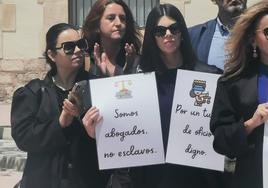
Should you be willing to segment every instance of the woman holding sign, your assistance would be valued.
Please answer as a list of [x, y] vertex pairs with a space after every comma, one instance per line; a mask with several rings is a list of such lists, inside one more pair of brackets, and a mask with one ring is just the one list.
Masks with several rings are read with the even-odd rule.
[[[175, 85], [177, 69], [194, 70], [206, 72], [217, 73], [219, 69], [203, 64], [198, 64], [196, 57], [192, 48], [187, 29], [183, 16], [175, 6], [168, 4], [162, 4], [152, 9], [148, 16], [145, 31], [141, 57], [140, 68], [145, 72], [156, 71], [156, 76], [157, 84], [161, 118], [162, 131], [165, 151], [166, 151], [168, 139], [171, 111]], [[209, 188], [222, 187], [223, 182], [220, 182], [219, 177], [220, 173], [214, 171], [178, 165], [166, 164], [161, 165], [157, 165], [131, 169], [132, 177], [136, 187], [172, 188], [177, 187], [189, 188], [204, 187]]]
[[264, 124], [268, 119], [268, 54], [268, 1], [263, 1], [252, 6], [239, 18], [234, 27], [230, 38], [227, 44], [227, 50], [229, 54], [229, 58], [226, 64], [223, 76], [219, 79], [217, 89], [212, 115], [210, 126], [214, 136], [214, 148], [217, 152], [237, 159], [234, 177], [234, 183], [235, 187], [252, 188], [259, 188], [268, 187], [262, 182], [268, 179], [267, 174], [267, 168], [264, 164], [267, 159], [267, 155], [264, 149], [268, 145], [263, 145], [264, 137]]
[[46, 49], [44, 54], [47, 62], [51, 68], [43, 80], [35, 79], [14, 92], [11, 111], [11, 121], [12, 135], [18, 147], [27, 153], [27, 159], [20, 187], [27, 188], [83, 188], [92, 187], [101, 188], [105, 186], [105, 181], [108, 181], [109, 175], [104, 171], [101, 172], [98, 170], [95, 140], [89, 138], [80, 122], [76, 117], [78, 116], [77, 111], [79, 111], [68, 98], [69, 93], [75, 82], [90, 79], [89, 74], [84, 69], [83, 65], [84, 53], [88, 48], [88, 44], [86, 40], [81, 38], [78, 29], [71, 25], [65, 23], [61, 23], [51, 26], [46, 35]]
[[[186, 25], [183, 17], [177, 8], [168, 4], [163, 4], [153, 9], [149, 15], [146, 26], [140, 68], [145, 72], [157, 71], [157, 82], [161, 116], [161, 122], [165, 148], [166, 150], [169, 127], [174, 89], [176, 77], [176, 72], [178, 68], [190, 70], [196, 70], [215, 73], [218, 72], [218, 68], [196, 63], [195, 55], [192, 49]], [[176, 165], [170, 165], [166, 164], [137, 168], [130, 168], [130, 174], [135, 187], [139, 188], [146, 187], [151, 187], [158, 188], [163, 187], [167, 188], [180, 187], [192, 188], [201, 187], [215, 187], [220, 188], [223, 183], [218, 180], [218, 172]], [[101, 117], [98, 109], [93, 107], [84, 115], [83, 122], [89, 136], [95, 138], [95, 127], [101, 119]], [[147, 114], [149, 118], [152, 114]]]
[[[89, 72], [98, 77], [103, 77], [120, 75], [122, 74], [135, 72], [137, 61], [135, 61], [136, 57], [140, 50], [141, 44], [141, 34], [134, 19], [130, 9], [123, 0], [97, 0], [92, 7], [86, 18], [82, 29], [82, 33], [89, 43], [89, 49], [90, 63]], [[88, 110], [83, 119], [85, 129], [91, 138], [95, 138], [95, 127], [101, 119], [99, 111], [96, 107], [93, 107]], [[131, 184], [128, 178], [128, 169], [116, 169], [113, 173], [107, 184], [107, 187], [117, 186], [117, 183], [127, 185]], [[122, 174], [123, 180], [122, 182], [117, 181], [118, 174]]]

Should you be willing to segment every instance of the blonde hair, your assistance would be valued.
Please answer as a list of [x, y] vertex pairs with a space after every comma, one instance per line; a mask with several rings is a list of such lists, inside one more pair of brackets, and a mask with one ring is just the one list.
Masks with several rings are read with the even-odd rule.
[[236, 76], [238, 76], [245, 72], [250, 71], [250, 67], [256, 66], [255, 60], [252, 56], [253, 52], [252, 42], [255, 35], [255, 31], [262, 17], [268, 14], [268, 1], [262, 1], [247, 9], [243, 14], [242, 13], [232, 29], [230, 37], [226, 43], [227, 59], [224, 68], [223, 80], [227, 80]]

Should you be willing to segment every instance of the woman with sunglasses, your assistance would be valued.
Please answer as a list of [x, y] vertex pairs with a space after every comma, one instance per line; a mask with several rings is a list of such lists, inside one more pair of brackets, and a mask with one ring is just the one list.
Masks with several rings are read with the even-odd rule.
[[121, 74], [126, 73], [131, 73], [133, 64], [136, 56], [139, 52], [141, 44], [140, 37], [141, 39], [141, 35], [134, 20], [131, 12], [129, 8], [123, 0], [97, 0], [91, 9], [89, 13], [86, 18], [84, 25], [82, 29], [83, 36], [87, 39], [89, 44], [90, 64], [90, 72], [95, 75], [102, 76], [112, 76]]
[[[179, 10], [175, 6], [168, 4], [160, 4], [160, 5], [152, 9], [148, 16], [145, 31], [141, 57], [140, 67], [143, 72], [148, 72], [155, 71], [158, 91], [163, 139], [165, 152], [166, 152], [168, 139], [171, 111], [175, 84], [177, 69], [194, 70], [215, 73], [219, 71], [216, 67], [211, 67], [208, 65], [197, 63], [196, 57], [192, 49], [187, 28], [183, 17]], [[160, 188], [190, 188], [202, 187], [221, 188], [219, 177], [219, 172], [179, 165], [165, 164], [157, 165], [142, 167], [138, 167], [130, 171], [136, 187], [143, 188], [147, 187]]]
[[12, 135], [18, 147], [22, 150], [28, 153], [26, 164], [21, 183], [21, 188], [82, 188], [91, 187], [102, 188], [106, 180], [106, 176], [105, 172], [99, 172], [97, 165], [97, 157], [94, 140], [89, 138], [80, 122], [75, 116], [78, 116], [76, 106], [67, 99], [69, 92], [76, 82], [90, 78], [88, 72], [84, 71], [83, 63], [84, 55], [84, 51], [88, 50], [87, 40], [81, 38], [77, 29], [71, 25], [62, 23], [53, 26], [49, 29], [46, 35], [46, 43], [45, 58], [51, 69], [47, 74], [43, 80], [35, 79], [24, 86], [15, 91], [12, 103], [11, 115]]
[[234, 174], [234, 187], [253, 188], [263, 188], [263, 179], [268, 178], [263, 176], [263, 150], [264, 122], [268, 120], [268, 28], [268, 1], [262, 1], [247, 9], [237, 21], [233, 29], [230, 39], [228, 40], [226, 48], [228, 53], [228, 59], [225, 66], [224, 73], [218, 81], [217, 90], [210, 124], [212, 133], [214, 134], [214, 148], [217, 152], [236, 159], [236, 166]]

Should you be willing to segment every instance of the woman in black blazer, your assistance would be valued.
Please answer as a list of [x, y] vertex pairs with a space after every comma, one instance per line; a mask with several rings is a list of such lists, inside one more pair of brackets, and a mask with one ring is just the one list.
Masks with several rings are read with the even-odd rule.
[[268, 120], [268, 52], [268, 1], [263, 1], [252, 6], [239, 18], [234, 27], [226, 48], [229, 56], [225, 66], [224, 74], [219, 80], [210, 124], [212, 133], [214, 134], [214, 148], [218, 153], [223, 154], [231, 158], [237, 158], [236, 166], [234, 174], [234, 188], [263, 188], [262, 160], [264, 126], [264, 122]]
[[23, 188], [86, 188], [90, 187], [99, 188], [103, 188], [108, 180], [109, 174], [104, 171], [100, 172], [98, 168], [96, 148], [96, 143], [94, 139], [89, 138], [81, 123], [76, 117], [76, 109], [67, 98], [69, 93], [75, 82], [82, 80], [87, 80], [90, 78], [88, 72], [85, 72], [83, 66], [83, 51], [86, 51], [88, 47], [86, 39], [81, 39], [78, 29], [71, 25], [64, 23], [60, 23], [51, 27], [46, 34], [46, 48], [45, 52], [46, 62], [50, 65], [51, 69], [43, 80], [38, 79], [34, 79], [24, 86], [15, 91], [12, 102], [11, 117], [12, 136], [19, 148], [27, 153], [27, 159], [20, 187]]

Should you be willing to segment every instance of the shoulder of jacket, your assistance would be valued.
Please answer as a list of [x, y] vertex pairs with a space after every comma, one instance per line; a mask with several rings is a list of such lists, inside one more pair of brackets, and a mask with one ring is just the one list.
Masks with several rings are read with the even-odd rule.
[[32, 92], [37, 93], [40, 89], [44, 89], [44, 84], [42, 80], [38, 79], [33, 79], [35, 80], [31, 80], [28, 84], [27, 83], [25, 87], [29, 88]]
[[204, 28], [207, 28], [211, 25], [215, 24], [216, 26], [216, 19], [211, 19], [213, 20], [207, 20], [209, 21], [199, 24], [195, 25], [191, 27], [190, 26], [188, 30], [191, 31], [200, 30]]
[[223, 72], [222, 70], [213, 65], [209, 65], [205, 63], [197, 62], [196, 63], [193, 70], [196, 71], [200, 72], [213, 73], [218, 74], [222, 74]]

